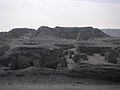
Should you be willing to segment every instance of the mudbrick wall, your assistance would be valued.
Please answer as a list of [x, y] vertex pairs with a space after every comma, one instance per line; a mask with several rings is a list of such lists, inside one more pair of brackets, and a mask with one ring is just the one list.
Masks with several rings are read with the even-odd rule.
[[62, 50], [58, 49], [60, 50], [56, 49], [52, 50], [44, 48], [36, 47], [19, 47], [8, 51], [2, 56], [0, 58], [0, 63], [1, 65], [10, 66], [14, 69], [21, 69], [26, 68], [31, 66], [44, 67], [52, 68], [56, 69], [57, 67], [58, 62], [59, 64], [58, 59], [61, 57], [63, 57], [63, 53]]

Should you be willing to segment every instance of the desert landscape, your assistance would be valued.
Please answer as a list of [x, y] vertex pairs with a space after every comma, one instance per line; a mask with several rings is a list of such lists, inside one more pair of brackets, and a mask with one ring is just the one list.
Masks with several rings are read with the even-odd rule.
[[120, 0], [0, 0], [0, 90], [120, 90], [120, 9]]
[[52, 28], [45, 26], [41, 26], [38, 30], [25, 28], [17, 28], [13, 29], [8, 32], [1, 32], [0, 35], [0, 44], [1, 42], [0, 49], [0, 90], [80, 90], [119, 90], [120, 88], [120, 58], [119, 60], [120, 49], [119, 44], [120, 46], [120, 40], [118, 36], [112, 36], [109, 34], [104, 33], [103, 30], [91, 27], [58, 27]]

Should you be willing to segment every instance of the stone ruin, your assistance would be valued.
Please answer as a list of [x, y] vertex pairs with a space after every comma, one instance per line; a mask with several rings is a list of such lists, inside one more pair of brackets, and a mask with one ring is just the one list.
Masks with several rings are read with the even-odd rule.
[[83, 53], [77, 54], [73, 51], [65, 50], [63, 48], [61, 49], [55, 49], [51, 50], [46, 48], [38, 47], [16, 47], [18, 48], [14, 48], [7, 51], [1, 56], [0, 57], [0, 64], [8, 67], [11, 67], [13, 70], [22, 69], [32, 66], [38, 67], [49, 68], [57, 69], [61, 70], [69, 68], [68, 67], [67, 65], [68, 63], [65, 56], [68, 55], [70, 59], [71, 58], [75, 63], [79, 63], [78, 62], [83, 60], [87, 61], [88, 59], [86, 54], [81, 54]]
[[78, 46], [78, 51], [80, 51], [82, 53], [86, 53], [88, 55], [94, 55], [96, 53], [97, 54], [101, 54], [99, 55], [104, 56], [106, 51], [112, 47], [104, 47], [90, 46]]
[[76, 51], [69, 50], [65, 50], [64, 52], [64, 56], [65, 54], [66, 56], [74, 61], [74, 63], [80, 63], [80, 61], [88, 61], [88, 58], [86, 54], [84, 53], [79, 52], [81, 51], [75, 50]]
[[86, 53], [88, 55], [100, 54], [100, 55], [105, 57], [105, 60], [109, 63], [111, 63], [116, 64], [120, 62], [120, 48], [119, 47], [115, 48], [109, 47], [91, 47], [79, 46], [78, 49], [78, 51], [82, 53]]
[[108, 49], [105, 53], [105, 59], [108, 63], [112, 63], [117, 64], [120, 60], [120, 55], [119, 57], [120, 53], [120, 48], [112, 48]]
[[32, 66], [39, 67], [50, 68], [57, 69], [57, 65], [60, 64], [62, 64], [60, 65], [64, 68], [68, 66], [67, 65], [65, 61], [65, 59], [63, 59], [63, 50], [61, 49], [56, 49], [52, 50], [44, 48], [38, 47], [17, 47], [19, 48], [15, 48], [6, 52], [3, 56], [0, 57], [0, 64], [6, 66], [8, 66], [15, 70], [18, 69], [22, 69]]
[[[97, 53], [102, 54], [104, 53], [105, 60], [109, 63], [118, 63], [119, 54], [120, 50], [118, 49], [113, 50], [113, 51], [107, 48], [104, 48], [100, 47], [102, 48], [93, 47], [97, 49], [90, 48], [85, 48], [79, 47], [79, 51], [78, 49], [76, 54], [76, 51], [72, 51], [68, 49], [67, 50], [61, 49], [55, 49], [51, 50], [46, 48], [38, 47], [16, 47], [18, 48], [14, 48], [9, 50], [5, 52], [4, 53], [4, 54], [0, 56], [0, 64], [8, 67], [11, 67], [13, 70], [22, 69], [32, 66], [38, 67], [49, 68], [57, 69], [61, 70], [66, 69], [68, 68], [68, 64], [67, 60], [66, 55], [76, 63], [80, 63], [82, 61], [88, 61], [88, 59], [87, 55], [89, 52], [94, 53], [92, 54]], [[92, 52], [90, 51], [92, 50]]]

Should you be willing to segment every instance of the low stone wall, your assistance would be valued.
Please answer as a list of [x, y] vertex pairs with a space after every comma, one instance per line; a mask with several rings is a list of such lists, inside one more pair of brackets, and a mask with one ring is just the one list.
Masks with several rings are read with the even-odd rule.
[[59, 70], [47, 68], [38, 67], [36, 68], [37, 67], [32, 67], [20, 70], [11, 71], [7, 71], [1, 72], [0, 77], [7, 76], [20, 76], [35, 75], [60, 75], [72, 77], [77, 78], [77, 77], [82, 78], [100, 79], [107, 80], [116, 81], [120, 82], [120, 65], [108, 64], [95, 64], [83, 63], [79, 63], [81, 64], [77, 64], [74, 68], [67, 70], [69, 69], [65, 70]]
[[56, 46], [61, 47], [59, 48], [66, 50], [64, 49], [69, 49], [74, 48], [74, 44], [53, 44]]
[[80, 52], [90, 54], [98, 53], [102, 55], [103, 57], [105, 52], [105, 51], [111, 48], [112, 47], [91, 47], [87, 46], [89, 47], [83, 46], [79, 46], [79, 48], [78, 48]]

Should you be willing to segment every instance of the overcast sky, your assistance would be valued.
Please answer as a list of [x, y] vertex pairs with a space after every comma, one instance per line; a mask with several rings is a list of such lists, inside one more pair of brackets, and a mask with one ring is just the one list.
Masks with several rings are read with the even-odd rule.
[[23, 27], [34, 28], [36, 29], [43, 25], [51, 27], [60, 26], [82, 27], [87, 26], [92, 26], [98, 28], [120, 28], [120, 0], [0, 0], [0, 30], [3, 31], [3, 30], [6, 31], [10, 30], [10, 29], [18, 27], [18, 28]]

